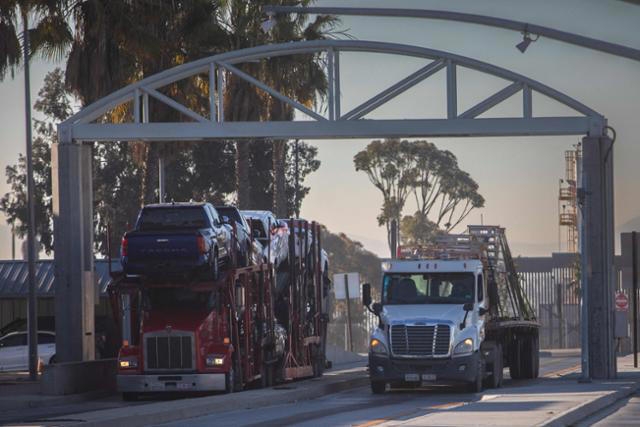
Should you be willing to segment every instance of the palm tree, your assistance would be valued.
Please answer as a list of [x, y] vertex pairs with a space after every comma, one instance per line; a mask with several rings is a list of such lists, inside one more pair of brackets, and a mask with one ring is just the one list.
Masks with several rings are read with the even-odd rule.
[[[280, 92], [310, 108], [325, 96], [328, 84], [320, 54], [301, 55], [278, 57], [268, 62], [264, 71], [264, 80]], [[336, 18], [332, 16], [320, 15], [312, 22], [307, 25], [303, 14], [296, 17], [287, 16], [279, 18], [272, 32], [275, 39], [293, 41], [325, 39], [328, 30], [332, 29], [336, 22]], [[287, 140], [274, 140], [273, 145], [273, 171], [274, 175], [273, 198], [273, 211], [279, 217], [288, 216], [285, 171]], [[293, 107], [272, 97], [269, 107], [269, 119], [278, 121], [293, 120], [294, 116]], [[299, 5], [306, 6], [311, 2], [304, 1]]]
[[[271, 33], [266, 33], [260, 28], [265, 18], [262, 7], [268, 4], [274, 4], [273, 0], [260, 0], [248, 2], [243, 0], [229, 0], [222, 2], [221, 19], [226, 30], [229, 42], [227, 48], [231, 50], [251, 47], [272, 42], [311, 40], [323, 38], [337, 19], [330, 16], [318, 16], [315, 21], [306, 26], [306, 17], [301, 15], [296, 17], [283, 16], [278, 18], [275, 26]], [[318, 55], [299, 55], [272, 59], [256, 63], [242, 64], [241, 69], [246, 73], [258, 78], [275, 89], [305, 105], [310, 106], [324, 95], [327, 86], [326, 79]], [[289, 105], [265, 95], [255, 87], [231, 74], [227, 76], [225, 99], [225, 120], [234, 121], [279, 120], [292, 120], [294, 116], [293, 110]], [[274, 210], [277, 216], [283, 217], [287, 215], [285, 187], [285, 168], [286, 140], [273, 140]], [[252, 207], [250, 197], [251, 192], [249, 176], [250, 141], [237, 141], [236, 146], [236, 185], [238, 205], [242, 208]], [[275, 3], [304, 6], [311, 4], [310, 0], [281, 0]]]
[[[29, 368], [31, 380], [35, 380], [37, 376], [37, 319], [35, 273], [36, 246], [35, 241], [35, 196], [34, 192], [32, 132], [29, 65], [31, 56], [36, 53], [41, 53], [46, 57], [58, 57], [63, 54], [70, 41], [70, 32], [62, 12], [63, 1], [29, 0], [6, 0], [0, 6], [0, 80], [4, 79], [8, 70], [14, 77], [16, 68], [21, 64], [24, 65], [26, 146], [27, 180], [28, 231], [27, 235], [29, 296], [28, 302], [29, 348]], [[37, 23], [35, 29], [29, 29], [29, 15], [34, 16]], [[17, 27], [22, 26], [22, 38], [18, 34]]]
[[[125, 85], [174, 66], [206, 56], [219, 49], [219, 43], [225, 38], [217, 23], [217, 3], [204, 0], [185, 2], [133, 2], [126, 0], [85, 0], [75, 3], [73, 14], [76, 25], [76, 35], [67, 64], [66, 77], [67, 84], [86, 105]], [[155, 199], [155, 186], [150, 185], [157, 177], [158, 170], [155, 166], [160, 159], [171, 158], [180, 150], [185, 148], [185, 143], [167, 142], [163, 143], [134, 143], [131, 147], [141, 171], [140, 204], [148, 203]], [[166, 94], [195, 109], [206, 104], [206, 98], [192, 94], [202, 93], [193, 86], [198, 82], [182, 81], [162, 90]], [[181, 115], [165, 105], [150, 100], [150, 117], [151, 121], [181, 121]], [[110, 119], [116, 121], [130, 120], [133, 114], [129, 105], [114, 111]]]

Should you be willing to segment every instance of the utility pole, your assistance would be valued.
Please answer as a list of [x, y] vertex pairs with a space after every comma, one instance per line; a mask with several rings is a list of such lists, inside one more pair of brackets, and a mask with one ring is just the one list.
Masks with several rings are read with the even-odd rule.
[[296, 139], [294, 143], [295, 155], [295, 199], [294, 197], [295, 203], [295, 210], [296, 218], [299, 218], [300, 214], [299, 197], [299, 139]]
[[30, 98], [30, 70], [29, 66], [30, 46], [27, 10], [23, 7], [21, 10], [23, 25], [23, 40], [25, 95], [26, 141], [27, 187], [28, 223], [27, 237], [28, 281], [28, 355], [30, 379], [34, 382], [37, 378], [38, 359], [37, 338], [37, 305], [35, 275], [35, 216], [34, 193], [33, 163], [32, 156], [32, 124]]
[[15, 260], [15, 225], [12, 225], [11, 234], [12, 232], [11, 246], [12, 260]]

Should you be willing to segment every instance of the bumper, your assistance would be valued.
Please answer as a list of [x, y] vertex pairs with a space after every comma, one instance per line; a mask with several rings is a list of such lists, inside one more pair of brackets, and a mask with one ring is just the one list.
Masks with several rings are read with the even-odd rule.
[[117, 375], [117, 388], [118, 392], [164, 392], [187, 391], [225, 391], [225, 374], [219, 374], [156, 375]]
[[206, 258], [201, 257], [197, 260], [169, 260], [152, 260], [131, 262], [126, 260], [122, 263], [124, 273], [132, 275], [137, 275], [158, 276], [167, 274], [172, 275], [179, 275], [191, 272], [203, 272], [207, 271], [209, 266]]
[[479, 353], [476, 352], [468, 356], [444, 359], [399, 359], [380, 357], [369, 354], [369, 373], [371, 381], [377, 381], [393, 383], [443, 384], [451, 384], [468, 383], [475, 381], [477, 374]]

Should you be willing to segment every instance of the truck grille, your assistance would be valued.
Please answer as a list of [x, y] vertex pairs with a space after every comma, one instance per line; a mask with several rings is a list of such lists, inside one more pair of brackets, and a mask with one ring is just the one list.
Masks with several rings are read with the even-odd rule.
[[392, 325], [390, 329], [390, 335], [391, 351], [394, 356], [416, 357], [423, 356], [429, 357], [438, 356], [448, 356], [450, 349], [450, 338], [451, 330], [449, 325], [442, 324], [436, 325]]
[[194, 369], [193, 337], [190, 335], [175, 333], [151, 336], [147, 336], [145, 340], [146, 370], [190, 370]]

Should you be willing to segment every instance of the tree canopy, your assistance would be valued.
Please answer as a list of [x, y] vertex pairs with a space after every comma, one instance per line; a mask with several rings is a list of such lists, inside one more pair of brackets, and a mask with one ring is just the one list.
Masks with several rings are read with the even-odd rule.
[[[58, 100], [41, 92], [36, 108], [46, 116], [46, 126], [38, 124], [33, 152], [36, 165], [38, 235], [49, 252], [52, 248], [50, 201], [50, 145], [56, 140], [55, 125], [72, 113], [68, 100], [71, 95], [86, 105], [130, 83], [171, 67], [220, 52], [274, 42], [322, 38], [335, 18], [321, 15], [308, 22], [305, 16], [278, 16], [272, 33], [264, 33], [260, 25], [265, 18], [261, 8], [267, 1], [221, 1], [158, 2], [117, 0], [83, 0], [71, 2], [62, 0], [14, 0], [0, 3], [0, 79], [20, 65], [20, 37], [17, 31], [22, 10], [34, 11], [36, 30], [31, 30], [33, 52], [61, 58], [68, 53], [65, 72], [57, 71], [47, 78], [46, 90], [59, 96]], [[93, 143], [93, 167], [96, 250], [106, 254], [107, 228], [111, 228], [111, 247], [117, 247], [119, 237], [133, 222], [140, 205], [157, 200], [158, 157], [165, 158], [166, 200], [204, 200], [220, 203], [238, 201], [241, 191], [249, 192], [251, 202], [245, 208], [273, 209], [279, 199], [279, 216], [291, 216], [298, 208], [310, 188], [300, 185], [297, 196], [293, 168], [295, 153], [286, 141], [255, 141], [246, 145], [228, 141], [147, 143], [141, 142], [123, 142]], [[284, 72], [290, 85], [278, 88], [306, 105], [321, 101], [326, 82], [319, 54], [301, 58], [279, 58], [241, 65], [244, 71], [269, 84], [275, 84]], [[228, 73], [225, 97], [226, 120], [293, 120], [293, 111], [287, 106]], [[12, 191], [6, 195], [0, 208], [22, 236], [26, 230], [23, 214], [27, 212], [23, 157], [15, 165], [7, 168], [7, 179]], [[208, 114], [209, 81], [201, 76], [195, 76], [158, 90], [204, 115]], [[298, 147], [300, 181], [319, 167], [316, 148], [302, 143]], [[180, 121], [185, 119], [179, 113], [150, 98], [151, 121]], [[113, 110], [101, 120], [117, 122], [132, 120], [132, 105], [123, 105]], [[235, 179], [239, 168], [245, 168], [246, 182]], [[283, 3], [308, 5], [308, 0]]]
[[[380, 191], [383, 197], [383, 202], [378, 219], [379, 225], [386, 225], [389, 237], [388, 242], [391, 251], [391, 224], [394, 219], [399, 224], [403, 243], [422, 244], [429, 240], [435, 233], [451, 231], [463, 221], [473, 209], [484, 207], [484, 199], [480, 194], [478, 185], [467, 172], [460, 169], [455, 155], [449, 151], [438, 149], [434, 144], [424, 140], [412, 141], [396, 139], [373, 140], [365, 149], [356, 154], [354, 161], [356, 170], [365, 172], [374, 186]], [[415, 211], [413, 215], [401, 216], [411, 195], [415, 202]]]

